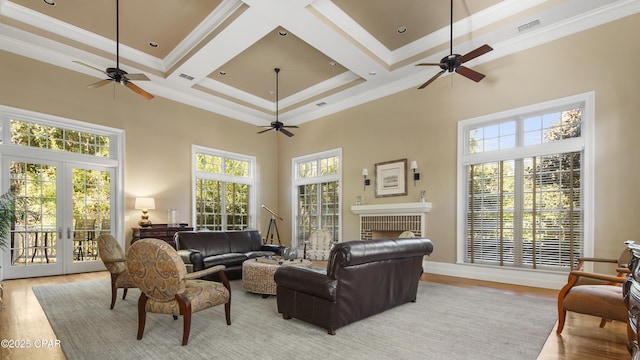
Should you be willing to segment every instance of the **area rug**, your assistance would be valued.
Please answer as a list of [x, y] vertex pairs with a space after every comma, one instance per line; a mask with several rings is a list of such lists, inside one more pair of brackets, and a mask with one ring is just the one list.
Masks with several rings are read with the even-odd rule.
[[406, 304], [338, 329], [335, 336], [328, 335], [325, 330], [295, 319], [285, 320], [278, 314], [275, 297], [266, 298], [243, 291], [240, 281], [232, 281], [231, 325], [227, 326], [224, 317], [224, 307], [220, 306], [196, 313], [193, 318], [190, 338], [187, 346], [180, 346], [182, 334], [182, 317], [175, 321], [168, 315], [148, 314], [146, 328], [142, 340], [136, 340], [137, 326], [137, 301], [139, 290], [131, 289], [125, 301], [121, 300], [122, 289], [114, 310], [109, 310], [110, 284], [108, 280], [90, 281], [35, 287], [33, 289], [68, 359], [315, 359], [329, 357], [348, 359], [510, 359], [536, 359], [557, 318], [554, 299], [518, 295], [500, 290], [471, 288], [420, 282], [417, 302]]

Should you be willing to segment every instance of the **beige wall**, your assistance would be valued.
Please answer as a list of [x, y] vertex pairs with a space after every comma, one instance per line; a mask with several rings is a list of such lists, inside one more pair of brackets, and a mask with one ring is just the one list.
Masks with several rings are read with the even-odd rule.
[[[343, 148], [343, 240], [358, 239], [358, 217], [349, 211], [357, 195], [362, 195], [366, 204], [417, 201], [420, 190], [427, 190], [427, 200], [433, 203], [427, 235], [435, 242], [435, 249], [431, 261], [455, 263], [456, 142], [457, 122], [464, 119], [590, 91], [596, 92], [595, 183], [595, 254], [599, 256], [617, 256], [625, 239], [640, 239], [634, 214], [640, 199], [637, 137], [640, 132], [640, 100], [640, 68], [633, 63], [640, 58], [640, 47], [634, 36], [640, 32], [640, 14], [564, 39], [475, 67], [488, 76], [479, 85], [457, 75], [443, 77], [422, 91], [412, 89], [302, 125], [291, 139], [273, 132], [257, 136], [253, 126], [161, 98], [147, 101], [118, 86], [115, 100], [111, 87], [94, 90], [84, 88], [94, 78], [0, 51], [0, 65], [3, 70], [0, 91], [1, 104], [119, 128], [126, 131], [126, 215], [131, 217], [126, 228], [136, 225], [139, 214], [132, 206], [135, 196], [154, 195], [159, 209], [151, 212], [151, 221], [166, 222], [167, 208], [178, 208], [183, 219], [190, 209], [190, 146], [196, 144], [256, 156], [258, 167], [258, 205], [264, 204], [280, 212], [286, 220], [278, 224], [281, 237], [288, 245], [291, 234], [291, 158], [334, 148]], [[419, 161], [421, 179], [415, 188], [410, 180], [407, 196], [376, 199], [373, 185], [363, 191], [361, 171], [365, 166], [373, 176], [375, 163], [403, 158]], [[258, 227], [265, 235], [269, 217], [258, 210]]]
[[[359, 239], [358, 217], [350, 211], [357, 195], [362, 195], [365, 204], [417, 201], [420, 190], [427, 190], [427, 200], [434, 204], [428, 218], [428, 236], [434, 241], [435, 249], [429, 260], [452, 263], [456, 260], [456, 193], [457, 121], [595, 90], [596, 104], [595, 149], [595, 255], [617, 258], [626, 239], [640, 239], [640, 232], [635, 214], [640, 199], [637, 137], [640, 133], [640, 69], [632, 59], [640, 59], [640, 45], [635, 37], [640, 31], [640, 15], [625, 19], [473, 68], [488, 75], [482, 82], [477, 84], [458, 75], [443, 77], [423, 90], [411, 89], [301, 126], [293, 139], [280, 138], [280, 209], [287, 209], [291, 199], [289, 190], [290, 158], [337, 147], [343, 148], [343, 240]], [[416, 188], [409, 181], [407, 197], [375, 198], [372, 185], [363, 192], [361, 170], [366, 166], [373, 175], [374, 163], [403, 158], [418, 161], [421, 178]]]
[[[278, 165], [276, 134], [271, 133], [255, 136], [258, 127], [158, 97], [149, 102], [122, 86], [115, 86], [115, 100], [113, 85], [97, 89], [88, 89], [85, 85], [95, 82], [96, 78], [63, 69], [6, 52], [0, 52], [0, 65], [2, 72], [0, 91], [0, 104], [116, 128], [125, 130], [126, 142], [125, 174], [126, 212], [121, 217], [129, 216], [130, 220], [125, 224], [127, 243], [131, 236], [131, 227], [136, 226], [140, 218], [140, 210], [133, 210], [135, 196], [154, 196], [156, 201], [156, 210], [149, 210], [150, 220], [155, 223], [167, 223], [167, 209], [174, 208], [180, 211], [180, 220], [187, 220], [191, 225], [191, 148], [193, 144], [254, 156], [257, 162], [258, 204], [277, 202], [276, 185], [278, 177], [277, 169]], [[257, 226], [266, 233], [269, 217], [258, 211]]]

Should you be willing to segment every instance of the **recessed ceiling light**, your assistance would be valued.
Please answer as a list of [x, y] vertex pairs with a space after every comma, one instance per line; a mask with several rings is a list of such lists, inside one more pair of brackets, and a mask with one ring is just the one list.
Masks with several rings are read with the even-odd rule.
[[54, 0], [43, 0], [44, 3], [51, 6], [55, 6], [56, 4]]
[[272, 96], [276, 93], [272, 90], [269, 90], [268, 93], [268, 95]]
[[330, 61], [329, 64], [331, 66], [335, 66], [338, 64], [334, 61]]
[[407, 27], [403, 26], [399, 27], [398, 27], [397, 31], [399, 34], [403, 34], [407, 32]]
[[152, 48], [157, 48], [159, 46], [158, 43], [151, 41], [150, 43], [149, 41], [149, 46], [154, 47]]
[[281, 30], [277, 33], [279, 33], [279, 35], [284, 36], [288, 35], [288, 32], [285, 30]]
[[219, 71], [219, 74], [223, 76], [228, 74], [227, 73], [227, 72], [223, 70]]
[[377, 75], [377, 72], [375, 71], [371, 71], [370, 70], [369, 75], [373, 76]]

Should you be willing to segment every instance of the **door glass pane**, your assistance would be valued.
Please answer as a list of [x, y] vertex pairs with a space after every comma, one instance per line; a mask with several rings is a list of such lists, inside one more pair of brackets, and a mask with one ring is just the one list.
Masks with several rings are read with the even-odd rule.
[[56, 201], [56, 167], [51, 165], [35, 164], [24, 162], [10, 162], [10, 187], [15, 196], [15, 210], [16, 220], [11, 229], [9, 248], [12, 266], [29, 266], [57, 262]]
[[73, 261], [79, 261], [98, 260], [97, 237], [102, 233], [110, 233], [111, 227], [110, 204], [110, 193], [111, 173], [107, 171], [93, 170], [76, 168], [72, 170], [73, 186], [73, 193], [72, 197], [73, 211]]

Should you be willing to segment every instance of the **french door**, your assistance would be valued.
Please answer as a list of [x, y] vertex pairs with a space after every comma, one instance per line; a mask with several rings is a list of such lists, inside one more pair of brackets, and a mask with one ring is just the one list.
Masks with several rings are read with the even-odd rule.
[[69, 161], [53, 161], [41, 159], [14, 157], [3, 157], [3, 173], [8, 174], [2, 189], [11, 190], [15, 196], [15, 206], [16, 220], [9, 235], [8, 248], [4, 251], [3, 266], [3, 274], [5, 278], [22, 278], [83, 272], [103, 270], [104, 266], [100, 260], [97, 247], [97, 237], [102, 233], [111, 232], [114, 215], [112, 217], [114, 184], [114, 169]]

